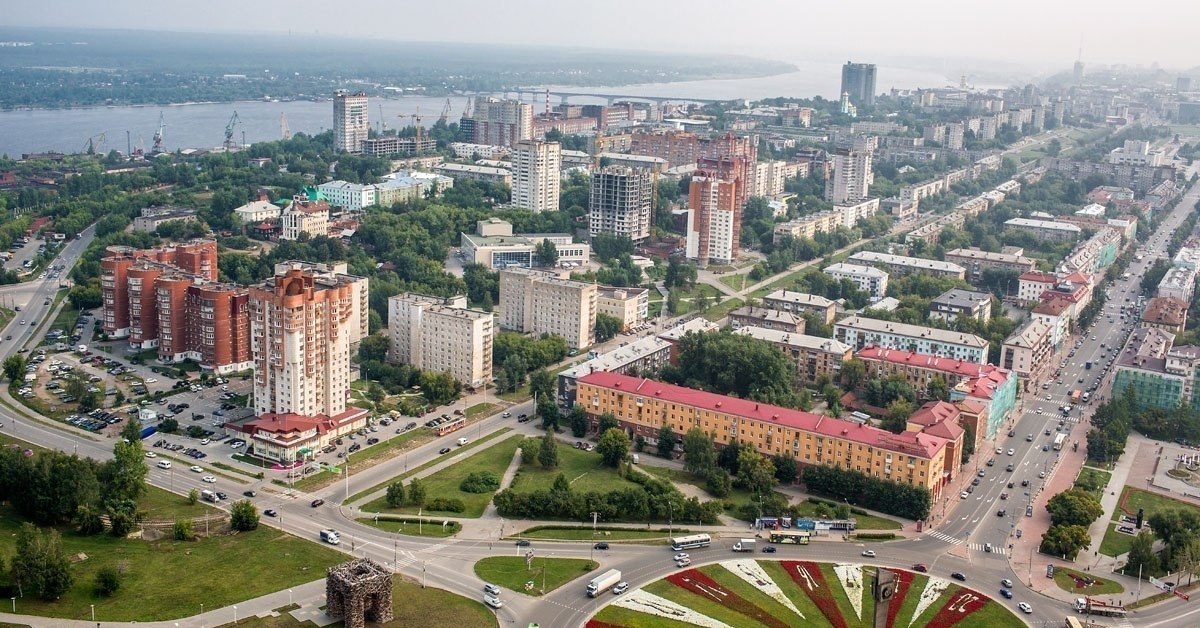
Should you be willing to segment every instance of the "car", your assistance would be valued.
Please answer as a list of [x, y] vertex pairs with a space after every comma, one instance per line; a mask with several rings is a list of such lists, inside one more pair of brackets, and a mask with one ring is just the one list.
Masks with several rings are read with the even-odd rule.
[[1040, 471], [1039, 473], [1039, 477], [1040, 479], [1044, 479], [1046, 474], [1045, 471]]
[[954, 572], [950, 574], [953, 579], [964, 582], [966, 581], [966, 577], [963, 573], [959, 572]]
[[253, 490], [247, 490], [243, 492], [243, 496], [252, 498], [256, 496], [256, 492]]
[[520, 539], [515, 542], [516, 547], [527, 547], [531, 545], [530, 541], [526, 539]]
[[1045, 429], [1044, 431], [1044, 435], [1047, 436], [1049, 436], [1051, 432], [1050, 431], [1049, 429]]
[[152, 377], [144, 379], [144, 382], [150, 384], [157, 383], [159, 379]]
[[594, 545], [594, 549], [599, 550], [608, 550], [610, 547], [607, 542], [599, 542]]
[[1015, 469], [1014, 465], [1010, 463], [1011, 464], [1006, 465], [1006, 472], [1011, 472]]
[[1006, 578], [1001, 581], [1001, 585], [1006, 588], [1012, 588], [1013, 586], [1013, 582], [1009, 579]]
[[997, 447], [996, 450], [996, 454], [1003, 454], [1003, 448], [999, 447]]
[[1005, 509], [1001, 509], [997, 511], [997, 517], [1002, 517], [1006, 516], [1006, 511]]
[[986, 464], [986, 466], [990, 467], [995, 465], [995, 460], [993, 457], [991, 460], [990, 458]]
[[217, 490], [216, 495], [220, 500], [224, 500], [228, 499], [228, 495], [227, 494], [223, 492], [218, 491]]
[[1015, 454], [1015, 449], [1013, 448], [1009, 448], [1007, 451], [1007, 455], [1010, 456], [1014, 456]]
[[1008, 499], [1008, 493], [1006, 492], [1001, 492], [999, 499], [1003, 501]]
[[192, 465], [189, 470], [195, 473], [201, 473], [204, 471], [203, 470], [200, 466], [196, 465]]
[[1043, 444], [1042, 449], [1042, 451], [1049, 451], [1049, 445], [1047, 444]]
[[1014, 488], [1014, 483], [1012, 482], [1008, 482], [1007, 484], [1007, 488], [1011, 489]]
[[913, 571], [924, 573], [928, 571], [927, 565], [921, 563], [917, 563], [912, 566]]
[[310, 503], [310, 507], [316, 508], [324, 504], [325, 503], [323, 499], [317, 498], [319, 499], [315, 499]]
[[202, 481], [206, 483], [214, 483], [216, 482], [216, 478], [210, 475], [206, 475], [202, 477]]
[[765, 545], [762, 549], [762, 553], [775, 553], [778, 549], [773, 545]]
[[860, 554], [864, 557], [868, 557], [872, 558], [876, 557], [876, 552], [873, 550], [865, 550]]
[[1014, 437], [1015, 435], [1015, 430], [1010, 430], [1008, 433], [1008, 437]]
[[145, 454], [146, 459], [147, 458], [156, 458], [157, 454], [156, 453], [151, 451], [147, 451]]
[[621, 581], [612, 589], [613, 595], [619, 595], [627, 591], [629, 587], [629, 583], [625, 581]]
[[1033, 434], [1028, 434], [1026, 438], [1025, 437], [1026, 442], [1031, 442], [1035, 439], [1034, 438]]
[[977, 475], [980, 479], [981, 478], [985, 477], [985, 470], [981, 469], [977, 471]]
[[979, 486], [980, 482], [980, 478], [975, 478], [974, 480], [973, 478], [971, 485], [974, 486]]
[[200, 444], [205, 445], [209, 444], [212, 441], [208, 438], [203, 438], [200, 442]]
[[484, 603], [493, 608], [499, 609], [503, 607], [503, 602], [497, 597], [489, 595], [485, 595], [483, 598]]
[[685, 559], [677, 561], [676, 560], [676, 565], [680, 568], [685, 567], [690, 565], [692, 561], [689, 559]]
[[1041, 415], [1043, 414], [1043, 408], [1039, 407], [1036, 411], [1036, 414]]
[[1024, 487], [1028, 487], [1029, 485], [1029, 480], [1022, 480], [1021, 482], [1021, 486]]
[[452, 449], [448, 447], [445, 447], [439, 450], [439, 454], [442, 455], [449, 453]]
[[1013, 593], [1009, 589], [1005, 589], [1001, 588], [999, 592], [1001, 596], [1007, 599], [1012, 599]]
[[960, 493], [960, 498], [965, 499], [969, 498], [969, 493], [966, 491], [964, 491]]
[[1033, 614], [1033, 609], [1029, 604], [1025, 602], [1018, 603], [1018, 607], [1024, 614]]
[[690, 559], [690, 555], [687, 553], [678, 553], [673, 556], [673, 560], [677, 562], [686, 559]]
[[511, 413], [506, 411], [501, 414], [502, 418], [507, 418], [511, 417]]
[[275, 517], [279, 514], [273, 509], [267, 509], [263, 511], [263, 514], [268, 517]]

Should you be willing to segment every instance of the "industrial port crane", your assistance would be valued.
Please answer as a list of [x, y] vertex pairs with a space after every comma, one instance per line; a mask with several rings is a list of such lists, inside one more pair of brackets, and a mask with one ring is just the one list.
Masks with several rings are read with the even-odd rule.
[[106, 132], [101, 132], [100, 134], [88, 138], [84, 148], [84, 152], [89, 155], [93, 155], [101, 151], [106, 139]]
[[448, 122], [448, 118], [451, 112], [451, 101], [448, 97], [443, 108], [440, 116], [440, 120], [443, 124]]
[[165, 124], [163, 112], [160, 112], [160, 118], [158, 127], [153, 136], [153, 142], [151, 152], [154, 153], [158, 153], [163, 152], [163, 143]]
[[240, 120], [236, 111], [236, 109], [225, 128], [225, 135], [224, 146], [228, 151], [238, 147], [233, 139], [233, 135], [236, 125], [240, 123]]

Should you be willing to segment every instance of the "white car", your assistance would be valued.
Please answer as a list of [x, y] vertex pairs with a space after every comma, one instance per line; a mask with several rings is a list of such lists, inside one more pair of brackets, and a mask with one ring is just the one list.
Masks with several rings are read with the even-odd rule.
[[1015, 454], [1015, 449], [1011, 448], [1007, 450], [1007, 455], [1010, 456], [1014, 456]]
[[145, 457], [148, 458], [156, 458], [157, 456], [156, 452], [151, 451], [147, 451], [146, 453], [145, 451]]
[[613, 595], [619, 595], [627, 591], [629, 587], [629, 583], [625, 581], [621, 581], [612, 589]]
[[680, 568], [685, 567], [690, 565], [692, 561], [688, 558], [676, 561], [676, 565]]
[[677, 553], [672, 560], [679, 561], [687, 559], [691, 559], [688, 553]]
[[872, 550], [865, 550], [860, 554], [864, 557], [868, 557], [872, 558], [876, 557], [876, 552]]
[[209, 444], [211, 442], [209, 438], [203, 438], [200, 442], [200, 444], [205, 445]]
[[996, 450], [996, 454], [1003, 454], [1003, 448], [999, 447], [997, 447]]
[[1036, 411], [1036, 414], [1040, 415], [1043, 414], [1043, 410], [1040, 406]]
[[144, 379], [144, 382], [150, 384], [156, 383], [158, 382], [157, 378], [152, 377]]
[[202, 481], [206, 483], [213, 483], [217, 482], [215, 477], [210, 475], [207, 475], [202, 477]]
[[192, 465], [190, 468], [191, 471], [195, 473], [201, 473], [204, 471], [203, 470], [200, 466], [196, 465]]
[[964, 491], [960, 493], [960, 498], [962, 499], [966, 499], [970, 496], [968, 492]]
[[503, 607], [503, 603], [498, 597], [489, 595], [484, 595], [483, 601], [490, 607], [498, 609]]
[[1033, 610], [1029, 604], [1025, 602], [1022, 602], [1017, 605], [1019, 609], [1026, 614], [1032, 614]]

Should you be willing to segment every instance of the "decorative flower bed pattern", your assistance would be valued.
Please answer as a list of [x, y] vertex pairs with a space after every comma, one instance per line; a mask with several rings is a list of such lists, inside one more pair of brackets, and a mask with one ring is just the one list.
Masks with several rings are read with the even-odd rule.
[[768, 574], [762, 568], [756, 560], [740, 559], [738, 560], [724, 561], [719, 564], [727, 570], [774, 599], [797, 614], [801, 619], [807, 619]]
[[673, 574], [667, 577], [667, 581], [692, 593], [709, 598], [725, 607], [751, 618], [766, 626], [774, 628], [789, 628], [789, 624], [773, 617], [769, 613], [722, 586], [697, 569], [691, 569], [686, 571]]
[[929, 577], [922, 592], [915, 611], [912, 617], [907, 625], [912, 626], [920, 615], [936, 601], [942, 596], [949, 587], [951, 583], [947, 580], [935, 577]]
[[862, 619], [862, 608], [864, 591], [862, 569], [862, 564], [847, 564], [839, 563], [834, 566], [834, 570], [855, 612], [857, 618]]
[[888, 613], [886, 626], [889, 628], [895, 626], [896, 618], [910, 590], [914, 577], [912, 572], [896, 570], [893, 570], [895, 587], [892, 600], [888, 609]]

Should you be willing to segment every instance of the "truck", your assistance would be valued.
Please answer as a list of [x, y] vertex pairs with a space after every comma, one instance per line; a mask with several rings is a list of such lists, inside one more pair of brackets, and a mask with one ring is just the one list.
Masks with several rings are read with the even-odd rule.
[[741, 539], [733, 546], [732, 551], [737, 552], [755, 552], [756, 540], [754, 539]]
[[608, 591], [622, 580], [622, 575], [621, 571], [615, 569], [611, 569], [593, 579], [587, 584], [586, 591], [588, 596], [594, 598], [603, 593]]
[[319, 535], [322, 541], [332, 545], [338, 545], [340, 542], [340, 537], [338, 532], [333, 529], [323, 529], [325, 530], [320, 530]]
[[209, 502], [216, 503], [220, 501], [220, 497], [214, 492], [209, 490], [201, 490], [201, 498]]
[[1073, 389], [1070, 394], [1071, 403], [1075, 404], [1079, 402], [1082, 394], [1082, 391], [1079, 389]]
[[1128, 614], [1126, 610], [1123, 606], [1112, 604], [1108, 604], [1101, 600], [1088, 597], [1076, 598], [1075, 605], [1075, 611], [1087, 615], [1096, 615], [1112, 617], [1124, 617]]

